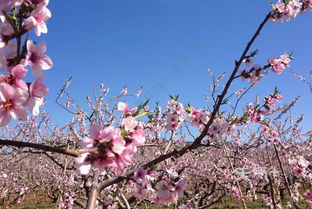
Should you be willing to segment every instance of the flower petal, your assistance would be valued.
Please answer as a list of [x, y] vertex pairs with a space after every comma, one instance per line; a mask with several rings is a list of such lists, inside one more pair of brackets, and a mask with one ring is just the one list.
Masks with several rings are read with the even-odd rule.
[[9, 112], [3, 109], [0, 109], [0, 127], [2, 127], [9, 123], [11, 119], [11, 116]]
[[41, 62], [41, 66], [43, 70], [45, 70], [50, 69], [53, 65], [52, 60], [46, 55], [45, 54], [42, 58]]
[[15, 107], [11, 109], [10, 113], [13, 118], [17, 120], [26, 120], [27, 118], [27, 112], [25, 108], [26, 107], [20, 106], [13, 106]]

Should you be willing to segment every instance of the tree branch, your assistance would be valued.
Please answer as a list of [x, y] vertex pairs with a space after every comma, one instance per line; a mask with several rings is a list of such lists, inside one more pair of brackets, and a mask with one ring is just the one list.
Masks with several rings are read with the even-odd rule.
[[6, 140], [0, 139], [0, 145], [11, 146], [22, 148], [23, 147], [36, 148], [34, 149], [42, 150], [55, 153], [58, 153], [74, 157], [79, 157], [81, 153], [78, 150], [66, 149], [55, 147], [50, 146], [46, 145], [33, 143], [29, 142], [18, 141], [10, 140]]

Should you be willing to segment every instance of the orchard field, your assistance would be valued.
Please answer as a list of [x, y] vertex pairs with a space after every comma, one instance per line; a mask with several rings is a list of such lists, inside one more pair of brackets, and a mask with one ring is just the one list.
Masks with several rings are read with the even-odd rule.
[[[98, 28], [104, 28], [108, 37], [119, 23], [133, 21], [131, 27], [122, 29], [128, 43], [121, 41], [118, 56], [136, 56], [136, 52], [126, 53], [126, 48], [131, 45], [131, 34], [142, 22], [132, 20], [133, 16], [120, 12], [123, 7], [113, 8], [111, 12], [119, 17], [108, 20], [97, 17], [102, 13], [100, 8], [93, 10], [90, 2], [53, 2], [53, 7], [67, 8], [67, 14], [52, 24], [58, 31], [51, 34], [57, 41], [50, 43], [47, 24], [52, 16], [53, 9], [48, 8], [52, 3], [47, 0], [0, 0], [0, 208], [57, 208], [64, 209], [77, 208], [98, 209], [129, 208], [222, 209], [244, 208], [301, 209], [312, 209], [312, 163], [311, 98], [312, 86], [311, 55], [310, 27], [312, 0], [289, 0], [260, 3], [267, 6], [257, 25], [252, 25], [253, 30], [242, 45], [242, 51], [233, 58], [231, 68], [221, 71], [208, 69], [205, 75], [210, 79], [205, 96], [198, 95], [197, 100], [183, 101], [183, 95], [173, 94], [156, 102], [157, 94], [162, 95], [165, 83], [171, 83], [181, 88], [177, 68], [173, 77], [158, 80], [153, 89], [146, 93], [141, 85], [134, 90], [119, 86], [122, 92], [113, 90], [103, 83], [91, 83], [89, 96], [84, 95], [84, 86], [91, 75], [92, 79], [112, 79], [116, 75], [121, 76], [118, 85], [122, 81], [150, 83], [154, 72], [146, 70], [138, 75], [128, 69], [104, 71], [79, 71], [77, 65], [91, 67], [93, 63], [110, 62], [106, 59], [99, 59], [101, 53], [107, 53], [96, 40]], [[47, 54], [47, 44], [50, 48], [57, 47], [56, 60], [67, 64], [74, 59], [72, 77], [58, 78], [52, 70], [57, 64]], [[197, 93], [190, 86], [201, 82], [192, 70], [183, 77], [181, 93], [185, 92], [194, 97]], [[193, 8], [180, 8], [180, 4], [187, 5], [194, 4], [207, 5], [200, 1], [174, 1], [168, 5], [194, 15]], [[186, 55], [181, 56], [180, 65], [187, 66], [187, 61], [197, 48], [190, 44]], [[70, 50], [70, 57], [66, 57], [68, 52], [64, 47], [68, 45], [81, 47], [95, 46], [94, 51], [82, 48]], [[289, 32], [273, 36], [274, 28], [287, 25]], [[164, 62], [171, 49], [169, 44], [159, 55]], [[168, 1], [136, 0], [149, 6]], [[288, 42], [294, 42], [303, 52], [286, 48]], [[234, 30], [219, 38], [227, 42], [234, 34]], [[148, 6], [133, 13], [143, 12], [148, 17]], [[268, 44], [257, 44], [258, 38], [261, 43], [266, 39], [273, 40]], [[75, 75], [78, 80], [78, 90], [72, 92], [72, 86], [76, 86]], [[219, 5], [227, 4], [228, 8], [238, 4], [231, 1]], [[220, 54], [217, 63], [227, 65]], [[108, 2], [95, 1], [95, 5], [105, 6]], [[249, 4], [243, 0], [240, 4], [242, 10]], [[222, 27], [217, 17], [215, 31]], [[296, 71], [290, 67], [297, 66], [307, 70]], [[79, 37], [85, 30], [89, 32], [85, 38]], [[58, 92], [54, 97], [48, 97], [56, 88]], [[71, 12], [79, 15], [69, 21]], [[71, 34], [69, 42], [65, 35], [69, 29]], [[80, 10], [70, 4], [81, 4]], [[61, 86], [56, 85], [61, 80], [66, 82]], [[108, 41], [104, 43], [109, 48], [112, 43]], [[172, 25], [173, 30], [179, 30], [178, 26]], [[150, 38], [151, 34], [139, 29]], [[53, 103], [58, 108], [49, 109]], [[297, 33], [301, 35], [299, 39], [294, 38]], [[141, 45], [136, 46], [139, 55]], [[91, 25], [95, 31], [86, 29]], [[260, 50], [269, 46], [271, 50]], [[164, 9], [160, 15], [167, 15]], [[222, 9], [214, 12], [222, 14]], [[133, 62], [134, 58], [129, 58], [128, 62]], [[90, 23], [84, 25], [86, 18]], [[179, 40], [179, 36], [170, 41]], [[305, 22], [298, 27], [300, 21]]]

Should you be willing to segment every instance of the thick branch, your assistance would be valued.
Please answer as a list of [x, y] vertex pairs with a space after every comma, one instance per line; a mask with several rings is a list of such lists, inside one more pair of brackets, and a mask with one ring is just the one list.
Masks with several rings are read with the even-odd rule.
[[93, 184], [91, 188], [91, 191], [89, 192], [89, 196], [87, 204], [87, 207], [88, 209], [91, 208], [93, 209], [96, 208], [96, 202], [99, 192], [99, 190], [97, 184]]
[[34, 149], [42, 150], [55, 153], [58, 153], [74, 157], [78, 157], [80, 156], [80, 152], [78, 150], [66, 149], [55, 147], [50, 146], [46, 145], [33, 143], [27, 142], [10, 140], [6, 140], [0, 139], [0, 145], [11, 146], [22, 148], [23, 147], [36, 148]]

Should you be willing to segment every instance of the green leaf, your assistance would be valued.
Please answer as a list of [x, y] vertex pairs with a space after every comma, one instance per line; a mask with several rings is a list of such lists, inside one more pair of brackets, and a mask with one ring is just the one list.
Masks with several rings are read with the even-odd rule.
[[292, 53], [288, 54], [289, 59], [294, 60], [295, 58], [293, 56], [294, 52], [290, 52]]
[[185, 108], [185, 110], [187, 113], [191, 113], [191, 108], [190, 103], [188, 103]]
[[225, 111], [221, 111], [223, 112], [219, 112], [219, 116], [220, 114], [221, 116], [227, 112]]
[[276, 9], [275, 3], [274, 5], [271, 1], [270, 5], [273, 11], [277, 10]]
[[7, 13], [4, 13], [4, 15], [6, 19], [10, 24], [15, 32], [19, 31], [18, 30], [18, 23], [17, 19], [13, 16]]
[[179, 95], [174, 96], [170, 95], [169, 96], [172, 100], [177, 101], [179, 97]]
[[145, 103], [139, 105], [137, 109], [137, 113], [138, 112], [146, 106], [150, 100], [149, 98]]
[[18, 17], [18, 12], [17, 8], [13, 8], [12, 11], [13, 9], [13, 15], [15, 18]]
[[253, 57], [258, 54], [258, 49], [255, 50], [250, 53], [250, 57]]
[[230, 102], [228, 101], [230, 100], [226, 99], [221, 103], [224, 104], [228, 104]]
[[233, 122], [234, 120], [235, 119], [231, 116], [228, 116], [227, 119], [228, 122]]
[[280, 92], [277, 88], [278, 87], [275, 87], [274, 92], [274, 96], [278, 95]]
[[[145, 115], [150, 112], [153, 112], [151, 111], [144, 111], [146, 110], [141, 111], [148, 103], [150, 99], [147, 100], [147, 101], [142, 104], [141, 104], [137, 107], [137, 111], [133, 114], [132, 115], [133, 118], [136, 118], [141, 117]], [[144, 113], [145, 112], [147, 113]]]
[[154, 111], [140, 111], [138, 112], [137, 112], [131, 116], [135, 119], [136, 119], [146, 115], [147, 114], [152, 112]]
[[243, 121], [247, 120], [248, 116], [248, 115], [245, 111], [242, 117], [241, 116], [241, 121]]
[[121, 136], [124, 137], [128, 134], [124, 127], [122, 127], [121, 130]]
[[292, 0], [283, 0], [283, 1], [286, 7], [288, 4], [288, 3]]

